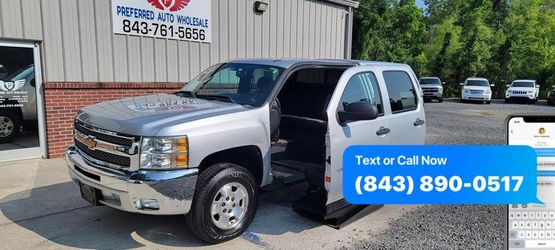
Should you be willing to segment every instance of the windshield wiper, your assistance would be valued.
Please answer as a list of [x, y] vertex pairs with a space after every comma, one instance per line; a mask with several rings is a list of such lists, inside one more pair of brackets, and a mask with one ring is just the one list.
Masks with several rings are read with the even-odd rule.
[[194, 92], [192, 91], [179, 91], [174, 93], [175, 94], [185, 94], [191, 96], [189, 97], [197, 98]]
[[232, 103], [236, 103], [231, 97], [222, 95], [196, 95], [196, 98], [212, 100], [216, 100], [228, 102]]

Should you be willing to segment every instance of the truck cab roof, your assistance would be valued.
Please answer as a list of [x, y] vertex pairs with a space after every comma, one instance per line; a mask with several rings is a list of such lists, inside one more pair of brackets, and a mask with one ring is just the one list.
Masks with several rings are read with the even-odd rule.
[[290, 68], [298, 65], [311, 64], [327, 64], [351, 66], [363, 65], [376, 66], [407, 66], [409, 65], [398, 63], [386, 62], [370, 61], [358, 60], [336, 59], [239, 59], [237, 60], [232, 60], [226, 63], [236, 63], [259, 64], [273, 66], [284, 68]]

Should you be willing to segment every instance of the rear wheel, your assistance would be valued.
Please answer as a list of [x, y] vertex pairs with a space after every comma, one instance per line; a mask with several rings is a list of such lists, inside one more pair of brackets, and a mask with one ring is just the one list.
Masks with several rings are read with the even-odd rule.
[[21, 120], [19, 116], [14, 112], [9, 110], [0, 111], [0, 143], [5, 143], [10, 142], [18, 136], [21, 126]]
[[191, 209], [187, 215], [187, 223], [190, 229], [202, 240], [209, 243], [218, 243], [230, 240], [241, 235], [247, 229], [254, 217], [258, 201], [258, 190], [255, 179], [251, 173], [246, 169], [238, 165], [226, 163], [216, 164], [203, 171], [198, 178], [195, 196], [193, 202]]

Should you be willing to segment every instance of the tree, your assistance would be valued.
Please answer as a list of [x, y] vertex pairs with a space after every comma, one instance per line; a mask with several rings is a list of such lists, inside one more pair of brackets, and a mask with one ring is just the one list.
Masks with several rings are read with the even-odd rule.
[[458, 95], [458, 83], [471, 76], [480, 76], [488, 78], [492, 83], [497, 83], [493, 93], [498, 98], [503, 95], [506, 83], [518, 78], [534, 79], [543, 86], [542, 92], [555, 83], [555, 1], [551, 0], [424, 0], [427, 7], [425, 12], [417, 7], [414, 0], [360, 0], [360, 7], [355, 11], [354, 35], [353, 39], [354, 49], [354, 57], [360, 59], [401, 62], [409, 64], [417, 74], [438, 76], [447, 82], [447, 95]]

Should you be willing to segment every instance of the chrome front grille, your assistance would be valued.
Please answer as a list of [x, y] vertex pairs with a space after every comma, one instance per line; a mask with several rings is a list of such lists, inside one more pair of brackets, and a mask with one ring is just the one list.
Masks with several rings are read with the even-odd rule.
[[527, 94], [527, 91], [512, 91], [512, 94], [516, 94], [523, 95]]
[[77, 140], [75, 140], [75, 146], [82, 152], [86, 154], [94, 159], [113, 164], [123, 167], [130, 167], [130, 157], [128, 157], [116, 155], [102, 151], [98, 150], [93, 150], [83, 143]]
[[423, 88], [423, 92], [438, 92], [438, 89], [436, 88]]
[[470, 90], [470, 93], [473, 94], [482, 94], [485, 92], [482, 90]]
[[102, 167], [106, 167], [119, 170], [129, 170], [138, 167], [138, 146], [141, 138], [136, 136], [123, 135], [113, 132], [95, 128], [79, 122], [75, 122], [74, 127], [74, 143], [80, 154], [88, 161]]

